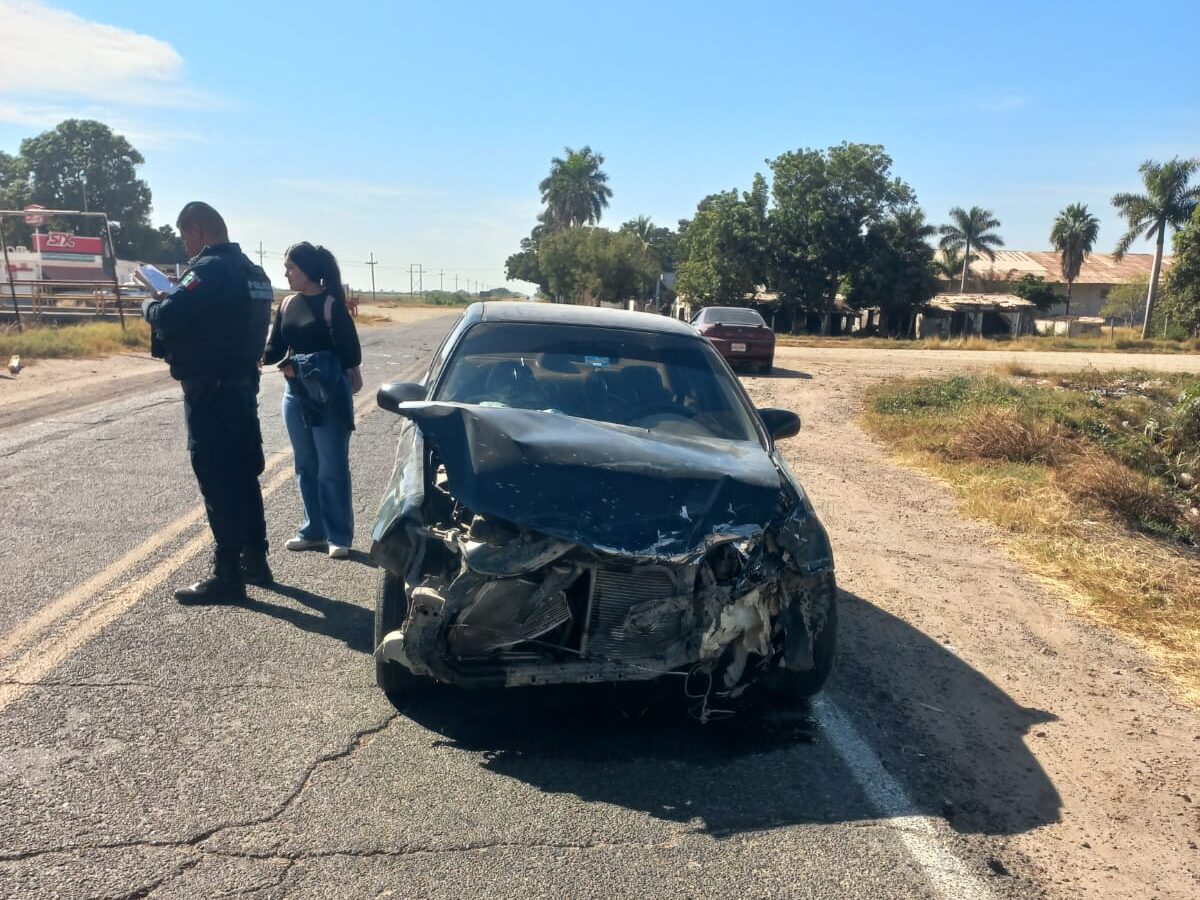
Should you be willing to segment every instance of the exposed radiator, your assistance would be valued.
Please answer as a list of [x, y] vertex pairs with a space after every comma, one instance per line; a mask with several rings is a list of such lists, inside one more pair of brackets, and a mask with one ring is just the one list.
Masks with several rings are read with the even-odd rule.
[[647, 658], [660, 653], [682, 638], [682, 616], [687, 603], [686, 598], [676, 597], [675, 585], [666, 570], [649, 568], [630, 571], [600, 567], [597, 571], [588, 630], [586, 656], [590, 658], [623, 659]]

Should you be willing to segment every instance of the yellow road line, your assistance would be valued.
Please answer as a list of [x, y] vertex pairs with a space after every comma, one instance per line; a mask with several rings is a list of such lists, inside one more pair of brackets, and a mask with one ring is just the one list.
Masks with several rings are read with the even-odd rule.
[[[172, 574], [210, 545], [210, 536], [206, 528], [176, 552], [142, 576], [120, 587], [115, 593], [99, 602], [74, 624], [61, 630], [56, 627], [87, 602], [93, 600], [130, 567], [139, 564], [204, 520], [204, 507], [198, 507], [178, 519], [96, 575], [77, 586], [22, 623], [0, 641], [0, 655], [33, 643], [25, 652], [0, 669], [0, 694], [0, 712], [25, 694], [30, 687], [146, 596], [163, 585]], [[292, 470], [274, 471], [292, 456], [291, 450], [273, 454], [264, 470], [263, 477], [271, 476], [263, 486], [264, 500], [293, 477]], [[376, 402], [372, 390], [355, 404], [355, 422], [359, 425]]]

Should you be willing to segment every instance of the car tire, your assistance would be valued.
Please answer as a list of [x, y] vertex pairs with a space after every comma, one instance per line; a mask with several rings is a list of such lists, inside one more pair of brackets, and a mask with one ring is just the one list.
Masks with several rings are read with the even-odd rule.
[[830, 579], [828, 598], [828, 607], [824, 623], [813, 639], [813, 667], [805, 671], [796, 671], [785, 669], [775, 669], [764, 680], [766, 687], [775, 694], [790, 700], [800, 701], [809, 699], [821, 691], [832, 670], [836, 653], [837, 635], [837, 591]]
[[[374, 619], [374, 645], [376, 649], [386, 635], [403, 625], [408, 613], [408, 602], [403, 579], [383, 568], [379, 578]], [[435, 684], [431, 679], [414, 674], [397, 662], [376, 660], [376, 681], [381, 690], [391, 699], [404, 699], [428, 690]]]

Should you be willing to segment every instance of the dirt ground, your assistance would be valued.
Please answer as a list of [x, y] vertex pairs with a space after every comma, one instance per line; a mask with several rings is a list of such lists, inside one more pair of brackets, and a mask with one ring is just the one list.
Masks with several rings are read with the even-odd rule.
[[[944, 351], [868, 351], [779, 348], [774, 377], [745, 379], [756, 405], [792, 408], [802, 416], [803, 431], [782, 446], [832, 536], [841, 587], [938, 641], [1009, 697], [1024, 719], [1025, 743], [1061, 796], [1057, 820], [1031, 830], [1015, 828], [1008, 848], [1028, 858], [1065, 897], [1194, 898], [1200, 895], [1200, 718], [1155, 677], [1153, 660], [1136, 647], [1083, 619], [1058, 588], [1029, 576], [1004, 547], [1003, 536], [991, 526], [960, 518], [948, 487], [898, 465], [855, 424], [865, 387], [882, 378], [991, 368], [1005, 361], [1003, 354]], [[933, 746], [973, 748], [1011, 727], [978, 698], [950, 693], [938, 702], [914, 702], [905, 686], [938, 678], [920, 659], [896, 659], [890, 702]], [[1013, 357], [1034, 370], [1131, 367], [1200, 371], [1198, 357], [1020, 352]], [[1037, 802], [997, 777], [991, 808], [976, 811], [993, 819], [984, 832], [997, 833], [1006, 811]], [[891, 662], [839, 659], [839, 667], [871, 666], [877, 671]], [[955, 778], [955, 766], [927, 773], [931, 783]], [[977, 796], [993, 773], [980, 773], [969, 789]]]

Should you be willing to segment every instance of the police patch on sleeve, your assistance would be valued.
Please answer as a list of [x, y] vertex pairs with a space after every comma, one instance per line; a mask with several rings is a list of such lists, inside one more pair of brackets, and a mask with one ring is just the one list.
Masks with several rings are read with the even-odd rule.
[[190, 271], [184, 275], [180, 282], [181, 287], [188, 290], [193, 290], [200, 286], [201, 280], [194, 271]]

